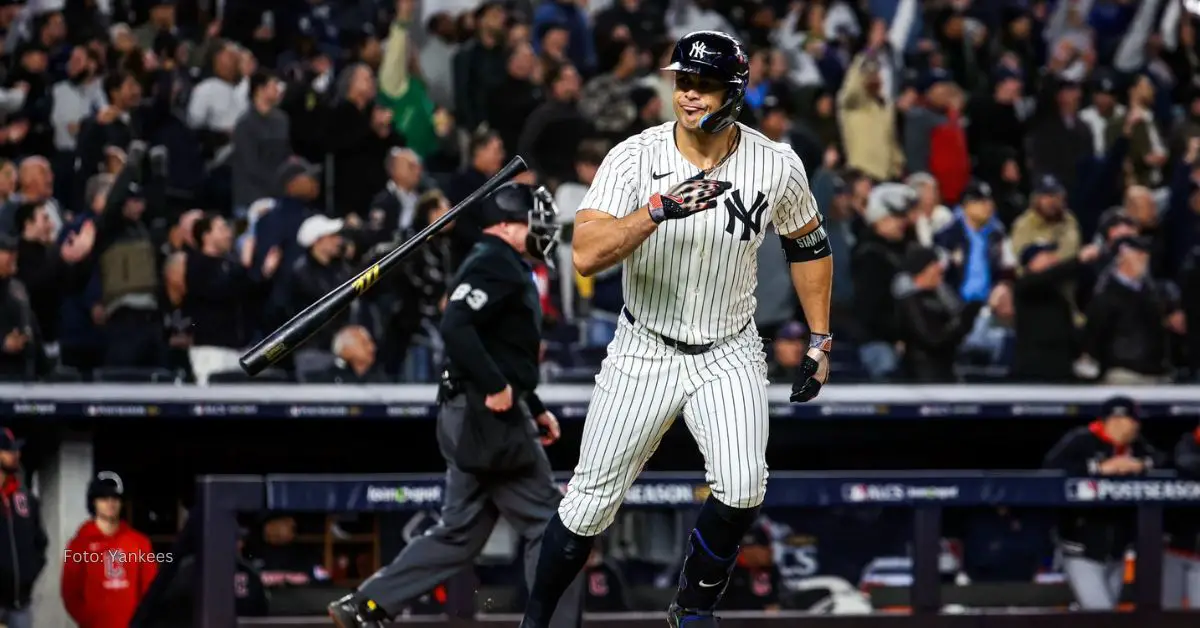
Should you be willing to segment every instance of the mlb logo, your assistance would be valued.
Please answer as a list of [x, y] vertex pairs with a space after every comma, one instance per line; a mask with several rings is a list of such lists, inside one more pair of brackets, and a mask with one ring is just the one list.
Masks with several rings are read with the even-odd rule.
[[846, 486], [843, 492], [846, 499], [850, 502], [863, 502], [867, 500], [869, 495], [866, 485], [860, 484]]
[[1081, 480], [1079, 481], [1069, 482], [1067, 488], [1067, 496], [1068, 500], [1079, 501], [1093, 501], [1097, 499], [1099, 495], [1098, 486], [1097, 482], [1093, 480]]

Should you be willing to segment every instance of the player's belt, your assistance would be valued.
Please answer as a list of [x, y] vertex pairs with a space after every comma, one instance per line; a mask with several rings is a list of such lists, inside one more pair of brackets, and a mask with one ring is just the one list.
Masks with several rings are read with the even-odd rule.
[[[650, 332], [661, 340], [666, 345], [686, 355], [697, 355], [705, 353], [714, 347], [716, 343], [713, 342], [701, 344], [689, 344], [654, 332]], [[622, 310], [622, 316], [631, 324], [636, 324], [636, 320], [629, 310], [623, 307]]]

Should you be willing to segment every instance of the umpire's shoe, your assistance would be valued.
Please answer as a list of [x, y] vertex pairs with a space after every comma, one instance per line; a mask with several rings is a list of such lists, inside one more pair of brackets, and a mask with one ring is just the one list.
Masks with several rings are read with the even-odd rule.
[[337, 628], [383, 628], [384, 615], [383, 611], [368, 601], [361, 600], [354, 595], [350, 594], [331, 603], [328, 607], [328, 613]]
[[694, 609], [685, 609], [681, 607], [676, 603], [672, 603], [668, 610], [668, 623], [671, 628], [717, 628], [719, 624], [717, 617], [710, 611], [701, 611]]

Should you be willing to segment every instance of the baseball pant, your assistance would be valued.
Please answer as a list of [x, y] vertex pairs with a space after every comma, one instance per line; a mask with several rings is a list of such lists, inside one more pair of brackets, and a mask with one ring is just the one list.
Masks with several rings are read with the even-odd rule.
[[1200, 558], [1168, 551], [1164, 553], [1163, 578], [1163, 599], [1162, 604], [1165, 609], [1180, 609], [1185, 608], [1200, 609]]
[[[524, 475], [494, 479], [476, 476], [458, 469], [453, 462], [456, 441], [467, 412], [466, 398], [461, 395], [441, 406], [438, 423], [438, 442], [447, 464], [446, 482], [440, 523], [407, 545], [395, 559], [360, 586], [359, 594], [373, 601], [394, 617], [406, 603], [430, 591], [464, 568], [470, 567], [481, 552], [499, 518], [504, 516], [525, 541], [525, 571], [528, 585], [532, 586], [545, 525], [553, 515], [562, 495], [553, 478], [549, 461], [539, 446], [537, 465]], [[552, 620], [551, 628], [578, 628], [580, 621], [584, 590], [582, 575], [568, 589]]]
[[1119, 602], [1124, 578], [1125, 566], [1123, 561], [1102, 562], [1080, 557], [1065, 557], [1063, 561], [1063, 569], [1078, 604], [1082, 610], [1114, 610]]
[[768, 474], [765, 456], [769, 429], [766, 366], [763, 344], [752, 324], [699, 355], [688, 355], [664, 344], [658, 336], [622, 316], [594, 387], [583, 432], [580, 459], [558, 512], [566, 528], [581, 536], [597, 536], [612, 523], [625, 494], [677, 416], [681, 414], [705, 460], [706, 479], [716, 500], [733, 508], [752, 508], [762, 504]]

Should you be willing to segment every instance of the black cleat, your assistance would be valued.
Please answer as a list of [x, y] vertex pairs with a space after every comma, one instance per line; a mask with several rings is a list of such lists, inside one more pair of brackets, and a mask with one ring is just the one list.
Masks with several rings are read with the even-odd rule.
[[368, 619], [360, 601], [352, 594], [330, 603], [328, 607], [328, 613], [337, 628], [383, 628], [383, 623], [375, 619]]
[[711, 611], [703, 611], [692, 609], [685, 609], [672, 602], [668, 610], [668, 623], [671, 628], [718, 628], [719, 624], [718, 619]]

